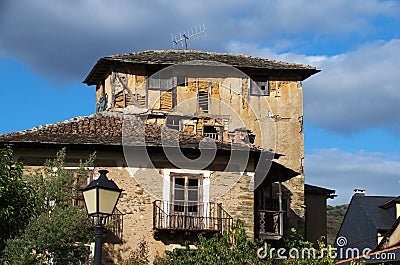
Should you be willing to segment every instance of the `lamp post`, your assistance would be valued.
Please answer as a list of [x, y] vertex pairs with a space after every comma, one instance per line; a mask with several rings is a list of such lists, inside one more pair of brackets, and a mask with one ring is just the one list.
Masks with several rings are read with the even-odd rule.
[[107, 170], [99, 170], [100, 177], [96, 179], [89, 183], [87, 187], [82, 190], [87, 212], [89, 217], [93, 218], [95, 225], [95, 241], [94, 264], [97, 265], [101, 265], [102, 255], [103, 222], [107, 216], [112, 215], [122, 191], [115, 183], [114, 181], [110, 180], [106, 176], [108, 172]]

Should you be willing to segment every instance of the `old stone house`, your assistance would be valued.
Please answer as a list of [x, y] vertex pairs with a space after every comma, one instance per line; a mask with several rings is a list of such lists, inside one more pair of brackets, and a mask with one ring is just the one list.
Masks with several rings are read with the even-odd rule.
[[88, 180], [97, 176], [97, 169], [109, 169], [108, 177], [112, 179], [124, 190], [113, 219], [118, 221], [109, 238], [110, 259], [117, 260], [126, 257], [142, 237], [149, 243], [151, 256], [161, 255], [166, 248], [172, 248], [185, 241], [196, 238], [197, 233], [210, 235], [228, 230], [234, 221], [240, 219], [244, 222], [249, 237], [277, 240], [286, 235], [292, 226], [304, 235], [305, 225], [305, 192], [303, 168], [304, 148], [302, 90], [302, 81], [319, 72], [315, 67], [281, 62], [248, 56], [185, 50], [159, 50], [115, 55], [99, 59], [84, 81], [96, 91], [96, 113], [89, 116], [81, 117], [28, 130], [1, 135], [0, 143], [14, 143], [16, 161], [23, 161], [28, 168], [40, 167], [46, 159], [53, 157], [58, 149], [67, 147], [67, 165], [75, 168], [80, 160], [96, 150], [97, 158], [93, 174]]

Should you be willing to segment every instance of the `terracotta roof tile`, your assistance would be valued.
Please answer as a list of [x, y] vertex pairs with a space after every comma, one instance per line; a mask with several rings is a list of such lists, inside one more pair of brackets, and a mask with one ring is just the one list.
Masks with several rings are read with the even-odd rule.
[[[37, 127], [27, 130], [9, 133], [0, 135], [0, 143], [31, 143], [54, 144], [87, 144], [110, 145], [124, 145], [169, 146], [179, 146], [185, 148], [198, 148], [201, 141], [203, 146], [212, 148], [215, 144], [220, 149], [230, 150], [231, 148], [238, 149], [248, 148], [249, 147], [237, 144], [224, 143], [200, 136], [181, 132], [154, 124], [147, 124], [146, 126], [139, 116], [130, 115], [126, 116], [118, 112], [107, 111], [94, 114], [89, 116], [77, 117], [64, 121]], [[251, 150], [261, 150], [252, 146]]]

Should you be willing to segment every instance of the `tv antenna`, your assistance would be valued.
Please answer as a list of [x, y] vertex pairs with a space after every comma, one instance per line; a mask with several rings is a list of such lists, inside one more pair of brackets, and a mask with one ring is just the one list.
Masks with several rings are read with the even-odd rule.
[[181, 45], [183, 49], [184, 46], [187, 51], [188, 47], [188, 43], [189, 39], [199, 38], [203, 36], [206, 37], [206, 31], [204, 23], [203, 25], [194, 29], [191, 29], [185, 32], [179, 34], [179, 39], [178, 36], [171, 35], [173, 44], [173, 48], [178, 48], [179, 45]]

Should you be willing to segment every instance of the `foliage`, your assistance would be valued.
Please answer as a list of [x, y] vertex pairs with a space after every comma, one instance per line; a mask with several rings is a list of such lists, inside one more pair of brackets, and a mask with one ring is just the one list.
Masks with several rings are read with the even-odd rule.
[[90, 156], [88, 160], [84, 163], [81, 162], [78, 170], [65, 170], [66, 149], [63, 149], [57, 153], [56, 159], [47, 161], [44, 168], [35, 172], [27, 178], [27, 185], [34, 187], [33, 193], [34, 199], [34, 210], [29, 220], [29, 223], [19, 236], [7, 241], [7, 245], [4, 252], [4, 264], [43, 264], [50, 260], [55, 264], [77, 264], [82, 258], [88, 249], [83, 244], [90, 242], [93, 238], [93, 230], [85, 210], [82, 206], [73, 206], [72, 201], [78, 198], [79, 194], [79, 190], [82, 186], [83, 182], [87, 177], [87, 167], [94, 163], [94, 155]]
[[347, 210], [348, 206], [348, 204], [344, 205], [330, 206], [328, 204], [327, 209], [327, 240], [328, 244], [333, 245], [334, 241], [339, 230], [343, 219]]
[[20, 229], [23, 229], [28, 222], [29, 218], [33, 211], [32, 189], [24, 181], [22, 177], [22, 163], [13, 163], [13, 152], [11, 146], [7, 145], [2, 149], [0, 149], [0, 225], [0, 253], [4, 248], [6, 240], [17, 235]]
[[149, 248], [147, 242], [143, 239], [141, 240], [140, 240], [136, 249], [135, 250], [131, 252], [129, 258], [122, 263], [125, 265], [142, 265], [149, 264]]
[[251, 264], [255, 265], [260, 264], [265, 264], [265, 262], [258, 258], [256, 252], [257, 248], [255, 243], [247, 239], [245, 231], [242, 227], [244, 223], [238, 221], [234, 228], [229, 232], [220, 237], [216, 235], [210, 239], [207, 239], [200, 235], [198, 243], [196, 243], [197, 250], [190, 250], [188, 244], [186, 245], [186, 249], [173, 251], [173, 252], [166, 251], [166, 257], [157, 259], [154, 264], [161, 265], [189, 265], [193, 264], [197, 265], [204, 264], [220, 264], [222, 265], [227, 264], [234, 265]]
[[[312, 249], [312, 243], [304, 240], [294, 229], [289, 237], [277, 243], [273, 246], [266, 241], [259, 241], [253, 242], [247, 238], [242, 222], [238, 221], [235, 227], [229, 232], [220, 237], [216, 235], [209, 240], [199, 235], [199, 240], [196, 244], [197, 250], [190, 250], [188, 243], [185, 249], [181, 250], [176, 250], [172, 252], [167, 251], [165, 257], [157, 259], [154, 264], [159, 265], [174, 265], [205, 264], [226, 264], [239, 265], [246, 264], [257, 265], [261, 264], [304, 265], [302, 264], [329, 265], [334, 264], [334, 260], [329, 256], [327, 252], [320, 251], [326, 247], [321, 239], [319, 243], [320, 250], [315, 250], [315, 258], [312, 254], [310, 257], [306, 256], [304, 258], [300, 255], [296, 258], [291, 259], [287, 252], [291, 249], [297, 249], [300, 254], [303, 250]], [[268, 250], [284, 248], [289, 258], [279, 259], [276, 252], [266, 252], [274, 255], [266, 255], [264, 259], [258, 257], [257, 253], [260, 248], [265, 249], [266, 245]]]
[[[324, 238], [318, 239], [318, 249], [315, 249], [312, 242], [306, 241], [296, 230], [292, 228], [290, 234], [287, 238], [283, 239], [283, 247], [286, 251], [285, 253], [289, 258], [281, 262], [281, 264], [306, 265], [330, 265], [335, 264], [334, 257], [333, 259], [334, 252], [330, 250], [330, 246], [326, 246], [324, 242]], [[292, 250], [292, 253], [289, 251]]]

